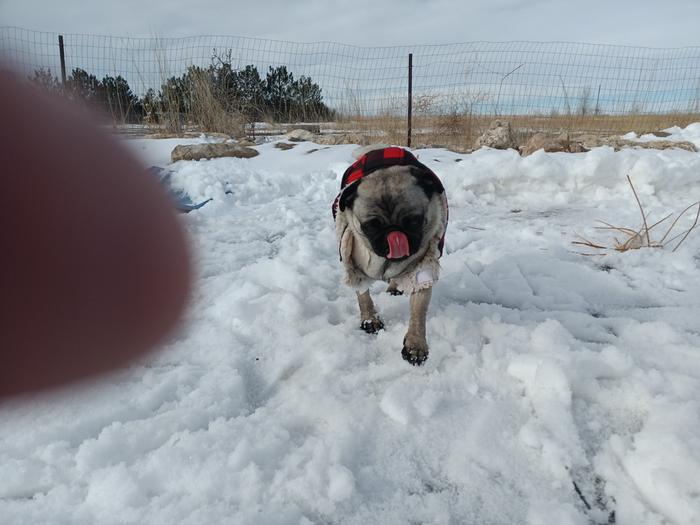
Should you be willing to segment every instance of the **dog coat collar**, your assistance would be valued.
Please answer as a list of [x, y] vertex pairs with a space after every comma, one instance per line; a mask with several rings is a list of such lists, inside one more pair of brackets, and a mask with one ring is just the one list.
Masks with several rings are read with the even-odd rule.
[[[442, 195], [447, 209], [447, 204], [443, 185], [435, 173], [416, 159], [414, 155], [406, 149], [398, 147], [390, 147], [370, 151], [361, 157], [345, 171], [341, 180], [341, 188], [332, 205], [332, 212], [334, 220], [337, 216], [340, 200], [343, 192], [353, 185], [358, 184], [363, 177], [377, 170], [394, 166], [414, 166], [420, 169], [424, 176], [429, 177], [433, 180]], [[440, 254], [442, 254], [444, 243], [444, 231], [439, 244]], [[447, 225], [445, 221], [445, 229]]]

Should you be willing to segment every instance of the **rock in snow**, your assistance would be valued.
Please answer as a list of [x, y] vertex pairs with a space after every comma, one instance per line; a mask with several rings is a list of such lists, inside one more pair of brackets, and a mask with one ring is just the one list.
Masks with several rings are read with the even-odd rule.
[[579, 153], [588, 151], [581, 142], [571, 140], [569, 134], [565, 132], [557, 136], [553, 137], [543, 133], [538, 133], [532, 136], [520, 149], [521, 155], [527, 156], [541, 149], [547, 152], [560, 152]]
[[207, 143], [203, 144], [198, 144], [178, 145], [172, 150], [171, 157], [172, 162], [176, 162], [182, 160], [197, 160], [228, 157], [239, 158], [251, 158], [259, 155], [258, 151], [250, 147], [243, 146], [233, 143]]
[[289, 132], [288, 132], [286, 136], [288, 140], [295, 142], [312, 141], [317, 137], [317, 135], [308, 130], [304, 129], [295, 129]]
[[490, 124], [489, 129], [476, 140], [476, 148], [487, 147], [497, 149], [516, 149], [517, 145], [512, 133], [510, 123], [506, 121], [496, 120]]

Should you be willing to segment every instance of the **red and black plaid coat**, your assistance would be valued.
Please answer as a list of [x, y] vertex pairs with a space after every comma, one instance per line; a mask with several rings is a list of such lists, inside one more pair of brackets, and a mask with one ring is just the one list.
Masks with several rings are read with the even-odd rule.
[[[361, 178], [377, 170], [394, 166], [414, 166], [420, 169], [425, 176], [430, 177], [442, 194], [447, 212], [447, 203], [442, 183], [435, 173], [426, 166], [418, 161], [412, 153], [400, 147], [390, 147], [382, 149], [371, 150], [351, 165], [345, 172], [341, 181], [341, 188], [332, 205], [332, 212], [334, 221], [337, 215], [340, 198], [345, 190], [355, 184], [359, 184]], [[444, 230], [438, 246], [442, 255], [445, 233]], [[446, 220], [445, 229], [447, 224]]]

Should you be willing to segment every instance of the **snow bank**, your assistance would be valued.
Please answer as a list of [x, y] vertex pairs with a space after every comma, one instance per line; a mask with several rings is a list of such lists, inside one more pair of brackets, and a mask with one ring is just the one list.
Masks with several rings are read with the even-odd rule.
[[700, 123], [693, 123], [684, 128], [676, 126], [662, 130], [665, 132], [671, 134], [667, 137], [659, 137], [651, 133], [647, 134], [639, 135], [634, 131], [622, 136], [622, 138], [641, 142], [654, 141], [660, 141], [664, 140], [673, 142], [676, 141], [687, 141], [693, 143], [700, 148]]

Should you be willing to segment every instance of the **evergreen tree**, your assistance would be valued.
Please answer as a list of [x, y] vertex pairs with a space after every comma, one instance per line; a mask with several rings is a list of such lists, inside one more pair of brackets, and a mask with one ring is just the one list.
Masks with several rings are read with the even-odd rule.
[[265, 105], [264, 96], [264, 84], [256, 67], [248, 64], [244, 69], [234, 72], [230, 92], [233, 103], [233, 109], [244, 115], [248, 121], [253, 122], [263, 118]]
[[286, 66], [282, 66], [274, 67], [270, 66], [266, 78], [264, 85], [264, 99], [267, 111], [274, 121], [286, 121], [290, 120], [290, 114], [295, 96], [295, 81], [292, 73], [288, 72]]
[[139, 121], [142, 115], [142, 107], [138, 98], [133, 93], [128, 83], [120, 74], [118, 77], [105, 76], [98, 87], [99, 101], [102, 108], [110, 113], [116, 121], [133, 123]]
[[65, 94], [72, 100], [84, 102], [88, 104], [97, 104], [100, 93], [100, 83], [96, 76], [91, 74], [80, 68], [76, 68], [72, 70], [71, 75], [66, 79]]
[[29, 77], [29, 80], [42, 89], [50, 93], [62, 93], [62, 88], [59, 79], [52, 74], [50, 69], [45, 69], [41, 68], [34, 71], [33, 76]]
[[[72, 100], [81, 102], [93, 108], [110, 114], [114, 120], [122, 122], [164, 122], [178, 131], [185, 121], [204, 109], [211, 115], [226, 115], [233, 119], [241, 116], [250, 124], [266, 118], [280, 122], [293, 122], [303, 120], [331, 119], [334, 114], [324, 103], [320, 86], [309, 77], [302, 75], [297, 80], [285, 65], [269, 67], [266, 76], [262, 78], [256, 66], [250, 64], [238, 70], [234, 67], [230, 51], [220, 56], [215, 52], [209, 67], [191, 66], [180, 76], [172, 76], [163, 83], [158, 91], [151, 88], [140, 98], [134, 94], [126, 79], [120, 75], [103, 77], [101, 81], [94, 75], [81, 68], [73, 69], [64, 86], [48, 69], [37, 69], [29, 80], [47, 91], [63, 94]], [[206, 123], [192, 122], [202, 126]]]

